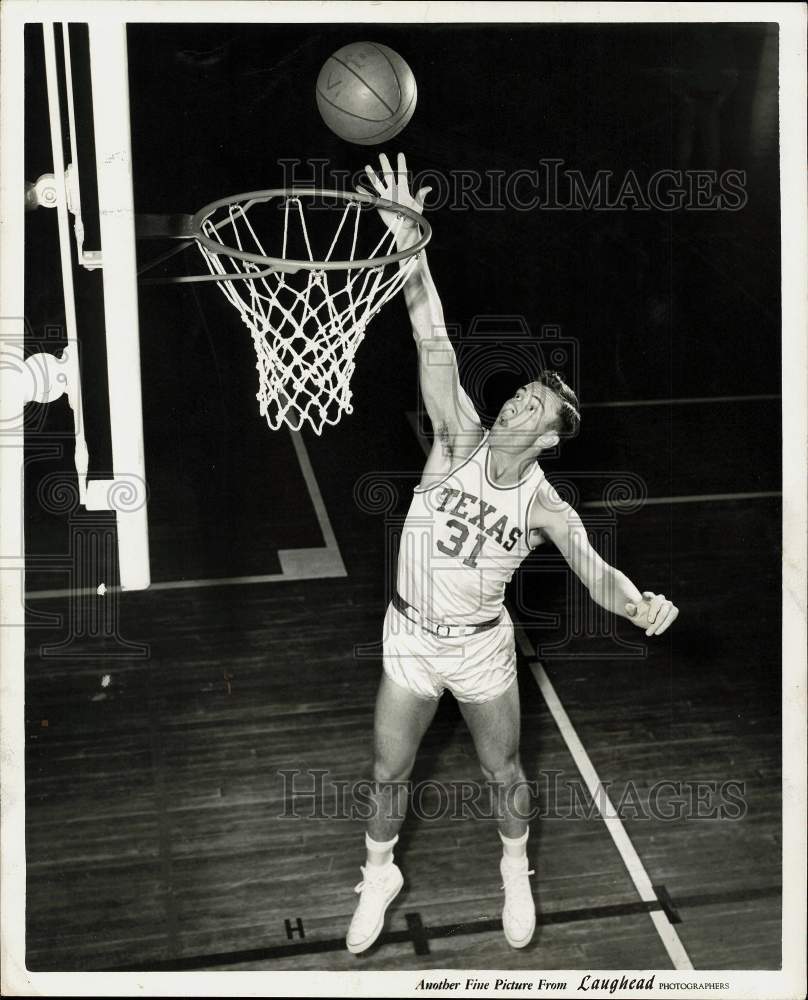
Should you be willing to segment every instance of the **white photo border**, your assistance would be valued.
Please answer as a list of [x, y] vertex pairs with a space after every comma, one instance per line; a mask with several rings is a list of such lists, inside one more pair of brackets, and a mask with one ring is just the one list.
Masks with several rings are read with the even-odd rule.
[[[728, 990], [698, 990], [699, 995], [788, 1000], [805, 995], [806, 879], [806, 457], [808, 453], [808, 364], [805, 297], [808, 266], [806, 179], [806, 7], [795, 3], [632, 3], [328, 2], [212, 2], [200, 4], [158, 0], [5, 0], [0, 15], [2, 101], [15, 101], [17, 73], [22, 87], [23, 24], [74, 18], [109, 23], [190, 22], [321, 23], [325, 22], [474, 23], [499, 22], [779, 22], [782, 291], [783, 559], [782, 575], [783, 667], [783, 909], [783, 969], [777, 971], [663, 972], [666, 982], [727, 982]], [[23, 730], [24, 702], [20, 602], [5, 560], [0, 564], [2, 611], [0, 642], [0, 728], [2, 845], [0, 903], [2, 991], [5, 995], [124, 996], [415, 996], [420, 972], [325, 972], [31, 973], [24, 968], [24, 904], [25, 896]], [[0, 144], [8, 152], [0, 162], [0, 188], [20, 183], [8, 164], [22, 137], [21, 130], [5, 128]], [[20, 253], [18, 220], [7, 214], [2, 217], [1, 255]], [[18, 519], [4, 527], [2, 556], [21, 551], [21, 537], [13, 541]], [[575, 970], [553, 970], [553, 976], [576, 982]], [[694, 995], [655, 988], [643, 996]], [[595, 976], [614, 979], [620, 971], [585, 970]], [[493, 983], [496, 972], [463, 970]], [[7, 289], [0, 316], [13, 315]], [[564, 991], [565, 996], [609, 995], [572, 989]], [[435, 979], [458, 970], [430, 970]], [[461, 989], [453, 995], [472, 995]]]

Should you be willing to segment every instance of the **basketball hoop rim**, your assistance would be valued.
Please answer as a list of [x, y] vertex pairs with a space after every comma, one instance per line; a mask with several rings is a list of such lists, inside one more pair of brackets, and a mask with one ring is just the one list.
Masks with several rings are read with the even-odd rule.
[[[423, 250], [431, 239], [432, 229], [428, 221], [418, 212], [391, 200], [361, 192], [350, 192], [321, 188], [298, 188], [292, 187], [261, 190], [238, 194], [219, 199], [204, 206], [193, 215], [190, 222], [191, 235], [207, 250], [215, 255], [223, 255], [288, 273], [294, 273], [300, 270], [319, 271], [333, 271], [383, 267], [406, 260]], [[364, 203], [375, 208], [388, 209], [405, 216], [415, 222], [422, 230], [421, 238], [411, 247], [386, 256], [349, 260], [317, 261], [266, 256], [235, 248], [210, 238], [201, 230], [204, 224], [219, 208], [239, 204], [245, 212], [253, 205], [278, 197], [287, 198], [335, 197], [349, 203]], [[216, 228], [222, 228], [230, 223], [226, 220]]]

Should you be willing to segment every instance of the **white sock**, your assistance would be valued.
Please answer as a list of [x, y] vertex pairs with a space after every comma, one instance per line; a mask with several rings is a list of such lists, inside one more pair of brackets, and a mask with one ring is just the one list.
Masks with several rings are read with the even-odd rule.
[[508, 863], [520, 863], [524, 858], [526, 861], [526, 848], [529, 832], [528, 830], [521, 836], [517, 838], [509, 838], [504, 836], [500, 830], [499, 834], [503, 847], [503, 856]]
[[397, 834], [392, 840], [384, 842], [374, 841], [366, 832], [365, 841], [367, 853], [367, 863], [371, 865], [382, 866], [388, 864], [393, 861], [393, 849], [399, 838]]

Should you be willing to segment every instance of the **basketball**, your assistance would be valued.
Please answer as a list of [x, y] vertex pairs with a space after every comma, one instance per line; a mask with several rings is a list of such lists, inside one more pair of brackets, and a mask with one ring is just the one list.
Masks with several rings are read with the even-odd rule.
[[346, 141], [362, 145], [374, 145], [389, 140], [398, 134], [410, 120], [416, 107], [417, 91], [415, 79], [406, 61], [388, 46], [371, 42], [356, 42], [343, 47], [330, 56], [320, 71], [316, 88], [317, 105], [324, 122], [333, 132]]

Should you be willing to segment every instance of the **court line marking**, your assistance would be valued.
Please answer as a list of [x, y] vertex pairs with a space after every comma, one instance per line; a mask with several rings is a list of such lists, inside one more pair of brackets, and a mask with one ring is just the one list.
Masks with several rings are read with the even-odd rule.
[[782, 491], [758, 491], [756, 492], [722, 493], [706, 494], [680, 495], [630, 499], [626, 500], [592, 501], [584, 501], [578, 505], [583, 508], [609, 508], [619, 513], [622, 506], [637, 511], [646, 506], [688, 503], [769, 498], [782, 497]]
[[[345, 953], [345, 937], [327, 938], [304, 938], [300, 941], [224, 952], [192, 955], [106, 968], [100, 971], [183, 971], [257, 962], [302, 955], [335, 952]], [[416, 944], [418, 939], [427, 945], [433, 941], [491, 933], [502, 933], [502, 919], [485, 919], [433, 925], [423, 923], [418, 911], [404, 914], [406, 929], [386, 931], [379, 936], [376, 948], [389, 944]], [[661, 904], [657, 901], [645, 902], [641, 900], [574, 909], [537, 912], [537, 926], [544, 927], [638, 915], [658, 910]], [[670, 901], [674, 909], [714, 905], [725, 903], [781, 896], [782, 889], [778, 886], [686, 897], [672, 899], [664, 885], [658, 885], [659, 895]]]
[[[279, 549], [277, 555], [282, 569], [281, 573], [248, 575], [223, 578], [208, 578], [152, 582], [147, 591], [190, 589], [280, 582], [284, 581], [342, 577], [348, 575], [331, 522], [301, 432], [289, 431], [290, 435], [325, 545], [295, 549]], [[58, 597], [90, 595], [97, 594], [93, 587], [78, 588], [60, 588], [29, 591], [24, 595], [26, 600]], [[120, 592], [121, 588], [116, 585], [106, 587], [107, 592]], [[131, 594], [137, 591], [126, 591]]]
[[339, 547], [322, 496], [302, 435], [299, 431], [289, 431], [292, 441], [317, 517], [320, 528], [327, 548], [335, 550], [339, 556]]
[[282, 578], [291, 579], [303, 579], [348, 576], [339, 548], [302, 434], [298, 431], [289, 431], [290, 435], [318, 522], [325, 544], [322, 548], [278, 549], [278, 557], [283, 571]]
[[781, 400], [781, 394], [758, 394], [756, 395], [735, 395], [708, 397], [689, 397], [658, 399], [647, 399], [618, 401], [584, 402], [581, 408], [623, 408], [653, 406], [690, 405], [731, 402], [743, 402]]
[[614, 844], [642, 901], [647, 904], [657, 904], [659, 909], [649, 907], [648, 912], [675, 970], [692, 971], [694, 967], [652, 884], [643, 864], [616, 811], [542, 664], [533, 658], [535, 654], [529, 639], [519, 625], [514, 625], [515, 636], [523, 654], [531, 660], [529, 666], [549, 710]]

